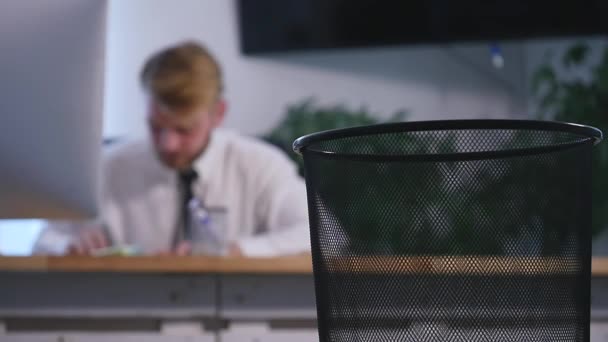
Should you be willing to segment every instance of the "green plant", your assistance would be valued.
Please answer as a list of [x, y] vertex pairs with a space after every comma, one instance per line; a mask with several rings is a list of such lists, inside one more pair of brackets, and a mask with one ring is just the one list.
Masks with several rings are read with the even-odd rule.
[[[553, 186], [560, 183], [566, 172], [554, 172], [554, 160], [550, 158], [514, 159], [509, 158], [483, 161], [402, 163], [362, 163], [351, 159], [315, 159], [308, 170], [315, 179], [315, 194], [327, 207], [348, 237], [350, 250], [355, 254], [452, 255], [552, 254], [560, 251], [561, 246], [568, 241], [570, 232], [567, 228], [576, 224], [564, 224], [564, 212], [554, 210], [555, 202], [567, 207], [571, 202], [569, 191]], [[331, 129], [374, 124], [381, 122], [364, 109], [352, 111], [343, 106], [318, 106], [310, 99], [288, 108], [285, 118], [263, 138], [281, 149], [303, 168], [302, 159], [292, 151], [292, 142], [299, 137], [311, 133]], [[316, 143], [315, 149], [338, 151], [343, 153], [402, 154], [447, 154], [466, 151], [471, 147], [457, 141], [463, 138], [463, 132], [400, 132], [339, 139]], [[522, 130], [515, 132], [506, 131], [490, 135], [495, 139], [477, 140], [489, 149], [506, 150], [545, 144], [549, 138], [553, 143], [560, 143], [560, 135], [543, 135], [533, 131]], [[399, 111], [387, 121], [399, 121], [405, 118], [407, 112]], [[377, 234], [378, 225], [382, 225], [384, 234]], [[573, 155], [565, 155], [560, 158], [577, 157]]]
[[[533, 94], [538, 100], [538, 119], [551, 119], [589, 125], [599, 128], [606, 134], [608, 130], [608, 46], [603, 48], [599, 63], [593, 64], [589, 57], [592, 50], [587, 43], [576, 43], [569, 47], [557, 62], [554, 56], [549, 55], [545, 62], [533, 73], [532, 86]], [[593, 155], [593, 176], [592, 181], [594, 190], [592, 207], [593, 213], [592, 220], [593, 234], [596, 235], [608, 226], [608, 160], [608, 144], [604, 142], [594, 148]]]
[[298, 165], [300, 174], [303, 175], [303, 160], [292, 151], [292, 145], [295, 139], [308, 134], [326, 130], [358, 126], [370, 125], [385, 122], [395, 122], [405, 120], [408, 114], [407, 110], [399, 110], [392, 114], [388, 120], [383, 121], [378, 119], [376, 114], [368, 111], [364, 106], [356, 110], [350, 109], [343, 105], [339, 105], [321, 106], [317, 105], [313, 99], [310, 98], [293, 105], [288, 106], [286, 114], [280, 123], [268, 133], [263, 135], [262, 139], [276, 146], [282, 150]]
[[[544, 159], [514, 161], [510, 159], [482, 162], [380, 163], [364, 163], [341, 159], [335, 159], [311, 161], [309, 172], [315, 178], [315, 193], [326, 206], [348, 237], [350, 250], [355, 254], [446, 255], [501, 255], [505, 253], [541, 253], [545, 255], [554, 254], [568, 237], [568, 231], [560, 231], [563, 215], [551, 208], [550, 198], [561, 203], [569, 203], [568, 194], [553, 186], [557, 181], [550, 176], [554, 165]], [[277, 127], [267, 134], [263, 138], [281, 149], [303, 168], [302, 159], [292, 151], [292, 142], [299, 137], [311, 133], [331, 129], [380, 123], [374, 116], [363, 109], [352, 111], [343, 106], [318, 106], [310, 99], [288, 108], [287, 114]], [[315, 148], [356, 154], [361, 153], [385, 154], [402, 153], [416, 154], [453, 153], [468, 149], [458, 144], [458, 132], [401, 132], [392, 134], [369, 135], [364, 138], [340, 139], [318, 143]], [[515, 133], [503, 132], [502, 143], [488, 143], [487, 148], [512, 149], [524, 146], [537, 146], [543, 138], [534, 132], [523, 131]], [[389, 121], [403, 120], [406, 114], [402, 111], [394, 114]], [[539, 179], [530, 176], [530, 167], [544, 175]], [[376, 229], [381, 223], [384, 234], [379, 236]], [[463, 172], [470, 175], [463, 178]], [[544, 224], [539, 225], [539, 217]]]

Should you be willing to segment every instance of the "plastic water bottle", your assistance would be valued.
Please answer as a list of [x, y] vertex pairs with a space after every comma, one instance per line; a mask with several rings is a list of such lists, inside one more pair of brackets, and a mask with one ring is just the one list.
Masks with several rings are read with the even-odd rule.
[[194, 254], [202, 254], [223, 256], [228, 252], [224, 222], [225, 211], [212, 210], [205, 207], [200, 199], [194, 198], [189, 202], [188, 209], [189, 207], [192, 252]]

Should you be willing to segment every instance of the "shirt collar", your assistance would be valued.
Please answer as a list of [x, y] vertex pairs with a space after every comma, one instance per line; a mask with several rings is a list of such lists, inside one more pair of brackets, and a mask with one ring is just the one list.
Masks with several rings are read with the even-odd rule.
[[224, 152], [224, 138], [222, 133], [217, 129], [212, 132], [207, 146], [199, 158], [194, 161], [193, 167], [198, 174], [199, 180], [202, 184], [206, 184], [210, 181], [211, 174], [218, 164]]

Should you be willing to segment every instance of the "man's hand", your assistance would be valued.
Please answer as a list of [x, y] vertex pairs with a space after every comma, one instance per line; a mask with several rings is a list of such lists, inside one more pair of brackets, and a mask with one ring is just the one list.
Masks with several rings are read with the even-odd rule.
[[237, 243], [232, 243], [229, 245], [228, 256], [231, 257], [242, 257], [243, 255], [241, 248], [239, 247]]
[[183, 256], [190, 255], [192, 250], [192, 246], [190, 242], [188, 241], [182, 241], [172, 250], [165, 250], [158, 253], [158, 255], [165, 256]]
[[[172, 250], [165, 250], [158, 253], [157, 255], [164, 256], [186, 256], [192, 254], [192, 244], [188, 241], [182, 241]], [[242, 251], [237, 243], [230, 243], [228, 250], [228, 257], [242, 257], [243, 255]]]
[[108, 247], [109, 246], [109, 242], [104, 229], [101, 227], [90, 227], [82, 229], [77, 237], [68, 245], [67, 252], [68, 255], [90, 255], [92, 251], [96, 249]]

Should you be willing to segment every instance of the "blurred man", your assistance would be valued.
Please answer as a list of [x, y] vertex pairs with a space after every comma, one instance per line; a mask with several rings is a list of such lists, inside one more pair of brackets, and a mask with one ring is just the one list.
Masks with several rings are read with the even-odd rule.
[[186, 42], [163, 50], [150, 57], [141, 70], [140, 79], [147, 98], [147, 121], [150, 133], [150, 139], [123, 144], [109, 153], [103, 169], [103, 201], [101, 218], [93, 223], [82, 224], [53, 222], [43, 230], [34, 248], [35, 253], [59, 254], [57, 253], [86, 254], [107, 246], [134, 245], [146, 254], [170, 254], [185, 255], [191, 252], [192, 219], [187, 209], [193, 198], [204, 208], [221, 208], [225, 213], [222, 222], [222, 234], [226, 237], [229, 255], [272, 256], [304, 252], [309, 249], [307, 209], [305, 187], [294, 166], [282, 152], [260, 141], [218, 129], [225, 116], [226, 103], [222, 98], [222, 78], [219, 65], [206, 49], [194, 42]]

